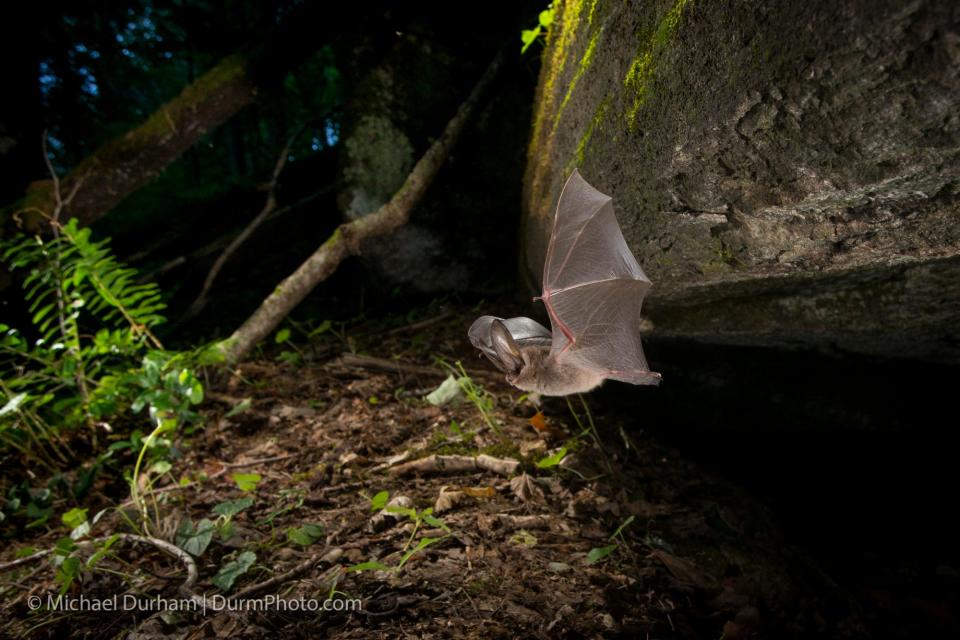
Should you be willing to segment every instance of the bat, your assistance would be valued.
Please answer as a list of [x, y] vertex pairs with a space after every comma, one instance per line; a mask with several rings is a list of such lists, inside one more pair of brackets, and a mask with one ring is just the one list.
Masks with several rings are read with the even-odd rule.
[[552, 330], [527, 317], [504, 319], [488, 315], [479, 317], [467, 331], [470, 342], [503, 373], [509, 383], [520, 389], [550, 396], [560, 396], [591, 391], [608, 378], [638, 385], [658, 385], [662, 376], [648, 369], [639, 334], [641, 305], [651, 283], [626, 244], [613, 210], [612, 198], [591, 187], [575, 168], [561, 190], [545, 260], [540, 300], [545, 304]]

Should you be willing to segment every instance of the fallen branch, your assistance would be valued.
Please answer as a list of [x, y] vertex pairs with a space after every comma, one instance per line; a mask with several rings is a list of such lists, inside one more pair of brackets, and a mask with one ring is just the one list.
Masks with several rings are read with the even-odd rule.
[[362, 242], [370, 238], [387, 234], [404, 225], [448, 156], [480, 100], [481, 95], [494, 78], [502, 62], [502, 55], [497, 55], [467, 99], [447, 125], [443, 133], [418, 161], [404, 183], [389, 201], [375, 212], [341, 226], [291, 275], [281, 282], [252, 315], [220, 346], [228, 363], [235, 363], [244, 358], [258, 342], [271, 333], [279, 324], [309, 293], [319, 283], [329, 277], [346, 257], [358, 253]]
[[507, 458], [497, 458], [484, 454], [475, 457], [459, 455], [432, 455], [396, 466], [389, 470], [390, 474], [396, 476], [417, 473], [462, 473], [483, 470], [491, 471], [506, 476], [512, 475], [520, 465], [519, 461]]
[[524, 530], [537, 529], [551, 529], [551, 523], [556, 519], [552, 516], [535, 514], [525, 515], [497, 514], [496, 518], [501, 526], [507, 530], [526, 529]]

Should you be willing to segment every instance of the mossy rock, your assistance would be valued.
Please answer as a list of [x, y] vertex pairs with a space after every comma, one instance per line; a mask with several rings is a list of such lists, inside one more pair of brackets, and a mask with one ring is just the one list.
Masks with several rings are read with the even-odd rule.
[[912, 4], [858, 1], [828, 5], [790, 0], [761, 8], [746, 2], [568, 0], [557, 3], [556, 21], [543, 54], [524, 184], [524, 265], [531, 285], [537, 289], [554, 208], [561, 186], [575, 166], [596, 187], [612, 196], [626, 239], [655, 285], [645, 304], [658, 335], [751, 345], [801, 346], [960, 361], [960, 44], [954, 2], [926, 0]]

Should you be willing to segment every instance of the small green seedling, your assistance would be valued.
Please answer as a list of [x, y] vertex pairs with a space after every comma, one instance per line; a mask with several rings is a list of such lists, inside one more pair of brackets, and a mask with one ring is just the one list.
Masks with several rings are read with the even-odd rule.
[[597, 563], [606, 558], [619, 548], [620, 544], [626, 542], [622, 535], [622, 531], [634, 521], [634, 516], [631, 515], [614, 531], [609, 538], [614, 543], [602, 547], [598, 547], [591, 549], [587, 556], [586, 562], [589, 566]]
[[[419, 511], [414, 508], [387, 504], [389, 493], [385, 491], [380, 491], [370, 499], [371, 509], [404, 516], [413, 521], [414, 525], [411, 534], [403, 548], [403, 554], [397, 564], [391, 567], [378, 561], [368, 561], [350, 566], [347, 570], [351, 572], [357, 572], [369, 570], [398, 572], [412, 557], [429, 546], [447, 538], [452, 534], [449, 527], [440, 519], [433, 515], [433, 508], [427, 508]], [[420, 539], [415, 546], [411, 546], [419, 530], [424, 523], [430, 526], [444, 531], [445, 535], [438, 537], [427, 536]]]
[[553, 2], [547, 8], [539, 13], [538, 18], [538, 23], [533, 29], [526, 29], [521, 31], [521, 39], [522, 43], [521, 54], [522, 56], [527, 50], [541, 35], [547, 33], [553, 21], [554, 15]]

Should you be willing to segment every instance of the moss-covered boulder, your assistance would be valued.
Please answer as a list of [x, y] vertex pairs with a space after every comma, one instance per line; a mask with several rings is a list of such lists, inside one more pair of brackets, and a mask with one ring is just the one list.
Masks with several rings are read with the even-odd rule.
[[752, 345], [803, 346], [960, 361], [960, 4], [947, 0], [907, 2], [854, 1], [823, 3], [789, 0], [759, 5], [751, 2], [568, 0], [556, 3], [557, 15], [543, 55], [524, 188], [524, 261], [531, 283], [538, 283], [553, 210], [564, 179], [575, 166], [597, 188], [612, 195], [626, 239], [655, 284], [646, 304], [656, 335]]

